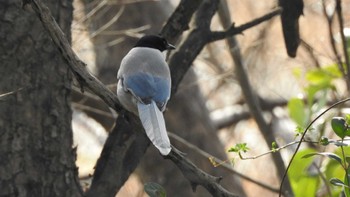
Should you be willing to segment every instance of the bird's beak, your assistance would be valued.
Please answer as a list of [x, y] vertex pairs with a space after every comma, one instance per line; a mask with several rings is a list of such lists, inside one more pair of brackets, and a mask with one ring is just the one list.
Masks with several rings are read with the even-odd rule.
[[167, 48], [169, 50], [175, 49], [176, 47], [175, 46], [168, 43]]

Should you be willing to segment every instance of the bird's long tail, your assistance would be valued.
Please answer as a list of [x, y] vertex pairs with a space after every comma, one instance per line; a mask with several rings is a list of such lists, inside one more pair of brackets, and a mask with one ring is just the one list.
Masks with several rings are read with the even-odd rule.
[[171, 149], [170, 142], [167, 133], [164, 119], [163, 114], [159, 109], [154, 101], [153, 101], [149, 104], [145, 104], [138, 102], [138, 104], [137, 105], [140, 119], [148, 137], [154, 145], [159, 150], [162, 155], [167, 155], [170, 153]]

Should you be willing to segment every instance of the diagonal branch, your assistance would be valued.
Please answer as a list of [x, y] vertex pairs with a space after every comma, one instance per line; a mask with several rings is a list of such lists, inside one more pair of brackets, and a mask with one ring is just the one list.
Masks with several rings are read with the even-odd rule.
[[[130, 113], [128, 113], [126, 118], [122, 116], [118, 116], [115, 126], [106, 141], [100, 157], [95, 168], [94, 176], [90, 188], [86, 194], [87, 197], [104, 196], [114, 196], [117, 190], [122, 187], [129, 176], [134, 170], [149, 146], [150, 142], [144, 132], [137, 132], [143, 129], [142, 128], [141, 124], [137, 117]], [[121, 158], [123, 158], [123, 162], [120, 162]]]
[[197, 185], [200, 185], [207, 189], [212, 195], [212, 196], [221, 197], [232, 197], [237, 196], [229, 192], [225, 189], [219, 184], [221, 178], [215, 177], [210, 175], [199, 169], [190, 161], [184, 157], [182, 155], [177, 149], [173, 148], [169, 155], [168, 155], [164, 158], [171, 159], [174, 163], [181, 171], [186, 178], [188, 180], [189, 180], [194, 191], [195, 191]]
[[185, 74], [191, 66], [194, 60], [208, 42], [208, 38], [210, 35], [210, 22], [217, 9], [219, 2], [218, 0], [206, 0], [201, 3], [195, 15], [195, 26], [190, 32], [187, 37], [182, 40], [184, 40], [175, 52], [169, 59], [169, 65], [171, 73], [172, 83], [172, 90], [171, 92], [173, 96], [177, 90], [178, 86], [183, 78]]
[[[268, 147], [272, 150], [272, 143], [276, 141], [274, 136], [271, 131], [271, 127], [269, 123], [264, 119], [261, 107], [257, 96], [251, 85], [245, 68], [240, 49], [239, 43], [235, 37], [227, 38], [227, 43], [230, 48], [231, 55], [234, 62], [235, 66], [236, 75], [240, 84], [242, 92], [249, 108], [249, 110], [258, 126], [260, 131], [262, 134]], [[222, 3], [219, 10], [219, 15], [221, 22], [223, 26], [227, 26], [232, 23], [230, 17], [229, 11], [225, 5], [227, 3], [226, 0], [221, 0]], [[282, 180], [285, 170], [284, 162], [280, 153], [277, 153], [272, 155], [273, 160], [276, 168], [278, 177]], [[288, 178], [284, 184], [287, 194], [292, 194], [292, 191]]]
[[190, 0], [192, 1], [185, 0], [181, 0], [181, 1], [166, 23], [162, 29], [160, 34], [166, 38], [172, 43], [175, 41], [177, 41], [180, 36], [185, 30], [189, 29], [188, 25], [194, 13], [198, 8], [203, 0]]
[[[118, 119], [119, 123], [117, 128], [124, 127], [121, 130], [125, 131], [134, 130], [136, 134], [136, 140], [128, 141], [129, 138], [120, 138], [119, 131], [113, 131], [108, 138], [101, 156], [97, 165], [91, 190], [88, 194], [90, 196], [111, 196], [107, 191], [114, 193], [122, 186], [127, 177], [122, 177], [121, 182], [116, 183], [112, 180], [117, 180], [119, 173], [112, 173], [115, 167], [127, 170], [126, 176], [127, 176], [134, 170], [136, 166], [125, 166], [125, 160], [120, 159], [116, 152], [121, 151], [125, 158], [134, 159], [140, 159], [146, 149], [147, 149], [149, 142], [148, 138], [142, 137], [144, 134], [139, 124], [133, 115], [130, 119], [129, 112], [124, 114], [129, 117], [125, 119], [122, 115]], [[76, 55], [70, 46], [68, 41], [52, 16], [48, 8], [39, 0], [24, 0], [24, 6], [30, 4], [42, 23], [44, 27], [48, 32], [71, 70], [75, 73], [82, 85], [87, 87], [94, 93], [104, 100], [108, 106], [114, 109], [118, 112], [124, 111], [119, 103], [115, 94], [113, 93], [103, 84], [86, 70], [85, 65]], [[212, 176], [199, 169], [174, 149], [167, 157], [173, 161], [179, 168], [185, 176], [191, 183], [193, 187], [200, 185], [206, 188], [213, 196], [235, 196], [226, 190], [218, 183], [220, 179]], [[125, 139], [121, 141], [116, 141], [116, 139]], [[126, 150], [122, 152], [118, 147]], [[134, 164], [139, 163], [133, 161]]]
[[214, 161], [220, 165], [218, 166], [225, 168], [228, 172], [236, 175], [261, 187], [263, 188], [271, 191], [277, 193], [279, 192], [279, 189], [275, 188], [260, 181], [255, 180], [233, 169], [232, 165], [226, 163], [228, 162], [224, 161], [223, 161], [206, 152], [177, 135], [173, 133], [169, 133], [169, 137], [170, 137], [180, 142], [186, 146], [187, 147], [195, 151], [202, 156], [208, 159], [208, 158], [212, 158], [213, 160]]
[[204, 47], [208, 43], [231, 37], [237, 34], [240, 34], [244, 31], [272, 18], [277, 15], [281, 14], [281, 10], [282, 9], [278, 8], [267, 14], [263, 16], [246, 23], [240, 26], [236, 27], [232, 25], [225, 31], [210, 31], [210, 22], [214, 13], [212, 12], [217, 10], [219, 3], [220, 2], [216, 0], [210, 1], [204, 1], [199, 9], [203, 12], [197, 12], [195, 20], [195, 26], [190, 32], [183, 43], [179, 46], [175, 53], [170, 57], [169, 64], [172, 75], [172, 96], [177, 90], [178, 86], [182, 79], [184, 75], [191, 66], [194, 60]]
[[48, 7], [44, 5], [41, 1], [37, 0], [24, 0], [24, 6], [29, 2], [35, 12], [38, 16], [41, 21], [44, 27], [48, 32], [59, 50], [61, 54], [68, 64], [70, 69], [78, 76], [78, 80], [82, 86], [84, 86], [88, 88], [98, 96], [108, 105], [117, 111], [120, 111], [122, 108], [118, 101], [117, 96], [108, 89], [102, 82], [97, 79], [87, 71], [85, 63], [80, 60], [71, 47], [69, 42], [64, 34], [52, 16]]
[[347, 42], [344, 33], [344, 21], [342, 11], [341, 0], [336, 0], [336, 11], [338, 18], [339, 25], [341, 38], [343, 53], [345, 59], [346, 73], [345, 77], [346, 75], [347, 81], [346, 79], [347, 84], [348, 92], [350, 88], [350, 60], [349, 55], [347, 49]]
[[244, 24], [236, 27], [235, 26], [233, 23], [227, 30], [218, 32], [212, 32], [209, 42], [211, 42], [224, 39], [235, 35], [237, 34], [241, 34], [244, 31], [261, 23], [271, 19], [275, 16], [280, 15], [282, 11], [282, 9], [280, 8], [278, 8], [262, 16]]
[[346, 75], [341, 58], [341, 56], [336, 46], [335, 36], [334, 35], [332, 25], [333, 27], [334, 15], [333, 13], [330, 15], [327, 14], [326, 5], [324, 0], [322, 0], [322, 4], [323, 12], [326, 18], [328, 27], [328, 31], [329, 35], [330, 43], [331, 46], [336, 59], [337, 65], [339, 70], [342, 74], [345, 80], [346, 81], [347, 81], [345, 78]]

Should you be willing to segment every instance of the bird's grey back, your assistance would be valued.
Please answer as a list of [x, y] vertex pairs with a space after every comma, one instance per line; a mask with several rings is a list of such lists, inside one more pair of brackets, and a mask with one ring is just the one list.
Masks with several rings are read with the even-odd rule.
[[[170, 79], [170, 75], [169, 68], [166, 62], [165, 63], [165, 58], [163, 53], [156, 49], [149, 48], [143, 47], [137, 47], [132, 49], [131, 49], [127, 55], [123, 58], [118, 74], [118, 78], [128, 76], [129, 74], [133, 74], [143, 72], [151, 74], [156, 76], [168, 78]], [[123, 73], [123, 76], [120, 76], [120, 73]]]

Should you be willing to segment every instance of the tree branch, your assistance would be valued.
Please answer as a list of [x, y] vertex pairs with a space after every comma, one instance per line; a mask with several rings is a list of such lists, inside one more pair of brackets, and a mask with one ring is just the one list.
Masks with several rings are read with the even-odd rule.
[[142, 127], [138, 117], [130, 113], [125, 114], [126, 118], [122, 116], [118, 116], [116, 123], [114, 128], [108, 137], [96, 166], [91, 186], [86, 195], [87, 197], [104, 196], [115, 196], [115, 193], [123, 186], [125, 182], [136, 167], [150, 144], [150, 141], [144, 132], [137, 132], [142, 130]]
[[[235, 37], [227, 38], [227, 43], [230, 48], [231, 55], [235, 65], [236, 76], [237, 76], [244, 96], [250, 111], [256, 122], [263, 136], [268, 147], [272, 150], [272, 143], [276, 141], [274, 136], [271, 131], [271, 127], [264, 118], [260, 104], [258, 98], [249, 81], [242, 58], [239, 45]], [[233, 22], [231, 22], [229, 10], [227, 8], [227, 4], [226, 0], [221, 0], [221, 3], [219, 11], [219, 16], [222, 23], [224, 27], [229, 25]], [[276, 167], [278, 176], [281, 180], [284, 175], [285, 169], [284, 163], [282, 157], [280, 153], [272, 154], [272, 158]], [[291, 187], [288, 178], [284, 183], [286, 194], [292, 194]]]
[[219, 4], [219, 0], [213, 0], [211, 1], [204, 1], [198, 11], [196, 15], [195, 22], [195, 27], [191, 31], [183, 43], [178, 48], [174, 54], [170, 57], [169, 64], [171, 70], [172, 76], [172, 95], [176, 92], [178, 86], [182, 79], [184, 75], [191, 66], [194, 60], [204, 47], [208, 43], [229, 37], [240, 33], [265, 21], [270, 19], [275, 16], [281, 14], [281, 9], [279, 8], [263, 16], [252, 21], [237, 27], [231, 25], [227, 30], [222, 32], [210, 31], [210, 23], [213, 15], [216, 11]]
[[[251, 112], [250, 114], [249, 110], [244, 110], [242, 111], [237, 113], [233, 113], [221, 118], [215, 119], [213, 119], [213, 122], [216, 127], [216, 128], [220, 129], [228, 127], [239, 122], [239, 121], [251, 118]], [[262, 98], [258, 98], [262, 110], [265, 111], [270, 111], [273, 109], [278, 106], [284, 106], [289, 102], [287, 101], [282, 99], [280, 100], [266, 100]]]
[[344, 99], [335, 103], [326, 109], [322, 112], [314, 119], [308, 124], [300, 138], [299, 142], [288, 164], [281, 181], [280, 186], [280, 190], [279, 197], [281, 197], [283, 192], [282, 191], [283, 185], [284, 187], [284, 182], [286, 179], [288, 172], [289, 169], [298, 151], [299, 150], [307, 132], [316, 121], [320, 118], [326, 113], [330, 110], [334, 108], [339, 105], [343, 104], [346, 102], [350, 101], [350, 98], [345, 98], [347, 99]]
[[346, 74], [341, 60], [341, 55], [340, 55], [336, 46], [335, 36], [334, 35], [332, 27], [333, 27], [334, 16], [333, 12], [331, 15], [328, 15], [326, 8], [326, 5], [324, 0], [322, 0], [322, 4], [323, 12], [327, 20], [328, 30], [330, 42], [332, 49], [336, 59], [337, 65], [339, 70], [342, 74], [344, 78], [344, 79], [347, 83], [348, 86], [349, 82], [347, 82], [346, 77], [345, 78]]
[[170, 137], [180, 142], [189, 148], [195, 151], [202, 156], [208, 159], [211, 158], [217, 163], [220, 165], [218, 166], [225, 168], [227, 171], [236, 175], [259, 186], [263, 188], [271, 191], [277, 193], [279, 192], [279, 189], [272, 187], [271, 186], [259, 181], [253, 179], [233, 169], [232, 165], [229, 164], [225, 161], [223, 161], [206, 152], [189, 142], [173, 133], [169, 132], [168, 131], [169, 137]]
[[190, 181], [192, 188], [195, 192], [197, 185], [200, 185], [207, 189], [212, 195], [212, 196], [219, 197], [232, 197], [237, 196], [229, 192], [225, 189], [219, 184], [221, 178], [216, 177], [212, 176], [197, 168], [192, 162], [188, 160], [184, 157], [182, 155], [177, 149], [173, 148], [169, 155], [168, 155], [164, 158], [172, 160], [177, 167], [181, 170], [182, 174], [186, 177], [186, 179]]
[[181, 0], [181, 1], [175, 10], [167, 21], [167, 22], [162, 29], [160, 34], [169, 40], [171, 43], [177, 41], [179, 37], [185, 30], [189, 29], [188, 25], [193, 15], [198, 8], [201, 4], [202, 0], [190, 0], [192, 1], [185, 0]]
[[[149, 139], [145, 137], [144, 132], [141, 132], [142, 129], [137, 118], [126, 111], [125, 115], [130, 118], [124, 118], [123, 115], [118, 118], [118, 125], [114, 131], [110, 134], [104, 147], [102, 154], [96, 167], [94, 178], [90, 191], [88, 192], [88, 196], [109, 196], [114, 195], [117, 190], [123, 185], [126, 179], [136, 166], [128, 166], [127, 163], [130, 162], [137, 165], [139, 161], [130, 161], [136, 159], [140, 159], [149, 144]], [[24, 6], [29, 3], [50, 35], [71, 70], [76, 74], [81, 84], [87, 87], [98, 96], [105, 101], [107, 105], [119, 112], [124, 111], [118, 101], [117, 97], [103, 84], [86, 70], [85, 65], [76, 55], [70, 46], [68, 41], [62, 32], [46, 6], [39, 0], [23, 0]], [[177, 165], [184, 175], [191, 183], [194, 189], [198, 185], [203, 185], [213, 196], [234, 196], [218, 184], [220, 179], [212, 176], [199, 169], [187, 159], [186, 159], [174, 148], [166, 158], [171, 160]], [[115, 183], [119, 174], [112, 171], [119, 171], [114, 169], [117, 168], [127, 169], [126, 176], [121, 178], [119, 182]], [[128, 131], [134, 130], [131, 135], [136, 135], [133, 140], [129, 141], [125, 136], [120, 137], [123, 133], [120, 131]], [[116, 155], [119, 151], [122, 156]], [[119, 158], [123, 156], [126, 160]], [[107, 194], [107, 191], [112, 192]]]
[[169, 65], [171, 73], [172, 81], [172, 90], [171, 92], [173, 96], [177, 90], [177, 88], [183, 78], [185, 74], [191, 66], [193, 61], [208, 42], [208, 37], [210, 33], [210, 22], [217, 9], [219, 2], [218, 0], [204, 0], [201, 4], [195, 16], [195, 26], [177, 49], [172, 55], [169, 60]]
[[66, 61], [73, 73], [75, 73], [80, 84], [87, 87], [104, 101], [108, 105], [117, 111], [120, 111], [122, 108], [117, 98], [116, 94], [112, 93], [105, 85], [88, 72], [86, 68], [86, 64], [80, 60], [71, 47], [69, 42], [64, 34], [52, 16], [48, 7], [43, 4], [40, 0], [23, 0], [23, 6], [26, 6], [26, 4], [30, 4], [33, 9], [41, 21], [44, 27], [48, 32], [53, 40], [53, 41], [63, 57]]
[[239, 26], [235, 27], [235, 24], [230, 25], [228, 29], [224, 31], [216, 32], [212, 32], [210, 37], [208, 41], [211, 42], [224, 39], [241, 33], [246, 30], [268, 20], [269, 20], [275, 16], [280, 15], [282, 11], [282, 9], [281, 8], [277, 8], [269, 13], [253, 20], [249, 22]]
[[339, 25], [341, 38], [342, 44], [343, 53], [345, 60], [346, 70], [346, 74], [345, 76], [347, 84], [348, 92], [350, 89], [350, 61], [347, 49], [347, 42], [344, 33], [344, 21], [342, 11], [341, 0], [336, 0], [336, 11], [338, 18]]

